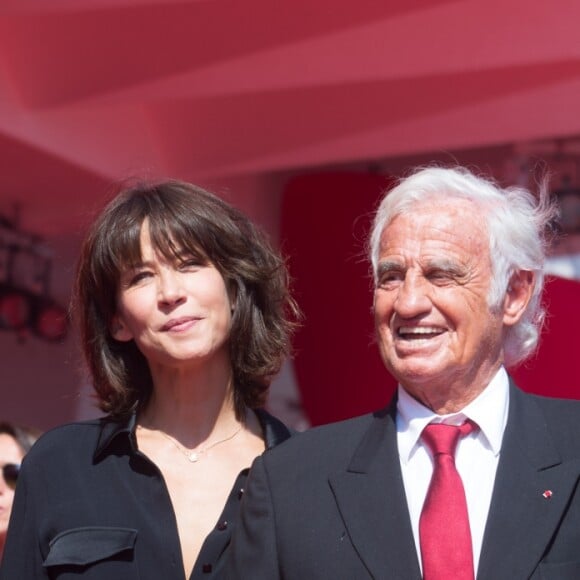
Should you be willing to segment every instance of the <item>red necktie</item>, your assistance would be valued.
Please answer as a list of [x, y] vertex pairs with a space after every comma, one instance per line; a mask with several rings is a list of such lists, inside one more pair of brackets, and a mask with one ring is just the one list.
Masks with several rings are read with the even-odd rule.
[[476, 425], [469, 421], [460, 426], [441, 424], [428, 424], [422, 432], [421, 438], [431, 451], [434, 463], [433, 473], [419, 522], [420, 541], [423, 569], [424, 580], [474, 580], [474, 570], [471, 537], [466, 500], [462, 480], [455, 466], [455, 450], [460, 437], [466, 436], [475, 429]]

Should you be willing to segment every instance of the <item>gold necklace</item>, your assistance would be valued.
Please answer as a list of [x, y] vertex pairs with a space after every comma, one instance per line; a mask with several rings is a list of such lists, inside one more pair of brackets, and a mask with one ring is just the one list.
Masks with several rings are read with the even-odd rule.
[[240, 425], [232, 434], [207, 446], [200, 449], [191, 450], [180, 444], [177, 440], [161, 430], [159, 432], [167, 439], [192, 463], [198, 462], [204, 454], [214, 447], [222, 443], [232, 440], [242, 429], [242, 425]]

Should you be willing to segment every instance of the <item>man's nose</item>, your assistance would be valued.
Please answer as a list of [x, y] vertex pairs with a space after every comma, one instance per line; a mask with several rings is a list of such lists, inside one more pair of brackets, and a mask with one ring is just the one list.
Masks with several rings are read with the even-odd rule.
[[422, 277], [408, 274], [399, 287], [394, 305], [395, 310], [398, 315], [404, 318], [411, 318], [423, 313], [431, 308], [431, 303], [429, 293], [429, 286], [426, 280]]

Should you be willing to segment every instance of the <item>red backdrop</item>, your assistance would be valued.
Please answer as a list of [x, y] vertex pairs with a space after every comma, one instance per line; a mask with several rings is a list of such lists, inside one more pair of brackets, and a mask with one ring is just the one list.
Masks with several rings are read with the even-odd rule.
[[[284, 193], [281, 230], [282, 247], [289, 259], [296, 297], [305, 315], [304, 325], [295, 338], [296, 355], [294, 365], [304, 408], [313, 426], [361, 414], [383, 406], [390, 398], [397, 384], [381, 362], [374, 339], [372, 312], [372, 281], [365, 245], [373, 212], [383, 192], [390, 185], [387, 177], [371, 174], [339, 172], [299, 176], [289, 183]], [[542, 336], [541, 347], [537, 355], [512, 373], [519, 385], [530, 392], [572, 398], [580, 398], [580, 352], [575, 334], [580, 325], [580, 282], [550, 277], [547, 285], [545, 299], [548, 304], [550, 315]]]
[[580, 282], [551, 276], [546, 279], [544, 298], [548, 313], [547, 319], [542, 332], [539, 348], [533, 357], [511, 373], [520, 386], [527, 391], [549, 396], [580, 399], [580, 342], [577, 336], [577, 330], [580, 326]]

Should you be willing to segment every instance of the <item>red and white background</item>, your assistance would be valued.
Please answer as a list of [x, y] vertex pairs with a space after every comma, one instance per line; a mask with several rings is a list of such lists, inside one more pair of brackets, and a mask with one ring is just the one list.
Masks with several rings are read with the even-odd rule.
[[[579, 186], [580, 136], [580, 44], [577, 39], [580, 4], [572, 0], [533, 2], [518, 0], [409, 0], [401, 4], [376, 0], [300, 0], [275, 2], [263, 0], [1, 0], [0, 5], [0, 217], [33, 237], [51, 261], [49, 297], [66, 306], [80, 237], [95, 209], [101, 206], [114, 182], [134, 175], [173, 176], [206, 186], [240, 207], [263, 226], [289, 255], [297, 296], [307, 318], [296, 339], [296, 355], [273, 387], [272, 404], [298, 424], [317, 424], [357, 414], [385, 403], [394, 384], [380, 363], [372, 337], [371, 284], [363, 252], [370, 211], [390, 179], [416, 163], [457, 161], [489, 171], [503, 183], [530, 183], [540, 158], [553, 173], [554, 188], [564, 179]], [[2, 418], [48, 427], [90, 412], [73, 330], [62, 343], [45, 342], [31, 333], [0, 329]], [[556, 276], [546, 290], [551, 313], [539, 355], [515, 374], [527, 390], [580, 398], [580, 380], [573, 332], [579, 319], [579, 283]], [[7, 285], [5, 264], [0, 266], [0, 284]]]

